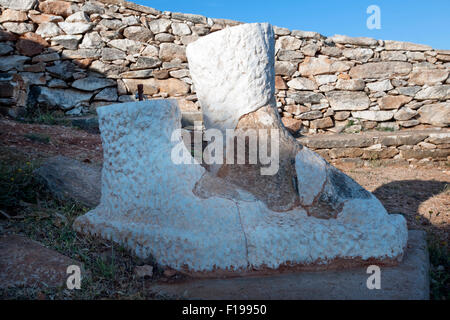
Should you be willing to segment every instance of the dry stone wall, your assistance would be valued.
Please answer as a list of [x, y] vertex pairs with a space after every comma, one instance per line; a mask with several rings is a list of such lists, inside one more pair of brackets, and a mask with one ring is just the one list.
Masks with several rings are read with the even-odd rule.
[[[144, 85], [144, 93], [148, 98], [177, 97], [183, 111], [194, 111], [200, 108], [190, 76], [185, 51], [186, 45], [202, 36], [240, 23], [232, 20], [206, 18], [200, 15], [166, 12], [120, 0], [85, 1], [81, 0], [52, 1], [24, 0], [0, 0], [0, 110], [12, 116], [18, 116], [27, 109], [46, 108], [57, 109], [69, 116], [95, 112], [96, 107], [113, 103], [134, 101], [138, 83]], [[360, 37], [356, 38], [339, 35], [326, 38], [318, 33], [274, 27], [276, 38], [276, 86], [279, 112], [286, 127], [293, 133], [352, 132], [377, 128], [391, 130], [406, 128], [447, 127], [450, 123], [450, 50], [437, 50], [425, 45]]]

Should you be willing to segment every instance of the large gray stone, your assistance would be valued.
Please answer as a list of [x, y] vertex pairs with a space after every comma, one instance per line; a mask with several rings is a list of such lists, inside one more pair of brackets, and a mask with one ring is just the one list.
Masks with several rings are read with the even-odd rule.
[[285, 300], [402, 300], [429, 300], [429, 259], [425, 231], [409, 230], [408, 246], [403, 261], [398, 265], [393, 267], [381, 266], [381, 289], [368, 289], [366, 283], [371, 274], [367, 274], [367, 267], [361, 267], [349, 270], [340, 271], [300, 272], [296, 273], [276, 274], [254, 277], [243, 277], [224, 279], [199, 279], [182, 282], [175, 282], [170, 284], [160, 283], [152, 286], [152, 291], [161, 294], [166, 294], [186, 299], [231, 300], [270, 300], [274, 299]]
[[36, 102], [48, 106], [61, 108], [65, 110], [68, 110], [81, 104], [82, 103], [88, 104], [93, 94], [75, 90], [49, 88], [41, 86], [42, 87], [35, 87], [32, 89], [36, 90]]
[[350, 44], [358, 46], [370, 46], [375, 45], [379, 42], [375, 39], [366, 37], [351, 37], [343, 35], [335, 35], [333, 36], [328, 39], [336, 43], [343, 44]]
[[354, 110], [364, 110], [368, 108], [370, 104], [370, 100], [364, 92], [342, 91], [332, 91], [325, 94], [333, 110], [338, 111], [349, 110], [353, 111]]
[[57, 197], [65, 200], [69, 199], [80, 203], [90, 208], [96, 206], [100, 202], [101, 190], [101, 167], [84, 163], [76, 160], [61, 156], [56, 156], [48, 160], [39, 168], [34, 171], [35, 176]]
[[38, 0], [0, 0], [0, 5], [3, 7], [16, 10], [28, 10], [33, 9], [38, 2]]
[[[25, 287], [26, 288], [39, 288], [43, 289], [52, 288], [58, 288], [66, 285], [68, 275], [67, 268], [72, 265], [76, 265], [83, 269], [82, 264], [61, 254], [56, 251], [49, 249], [37, 242], [19, 235], [2, 235], [0, 238], [0, 289]], [[82, 276], [86, 273], [82, 269]]]
[[450, 125], [450, 102], [444, 103], [439, 103], [428, 105], [423, 106], [418, 110], [419, 116], [418, 120], [422, 123], [443, 127]]
[[85, 91], [93, 91], [95, 90], [104, 88], [114, 86], [116, 85], [116, 81], [111, 79], [101, 78], [90, 76], [85, 78], [77, 80], [72, 83], [72, 87]]
[[387, 61], [385, 62], [374, 62], [358, 65], [352, 68], [349, 73], [352, 78], [363, 79], [381, 79], [388, 78], [396, 76], [403, 76], [409, 74], [412, 69], [412, 65], [407, 62]]
[[12, 69], [16, 69], [20, 70], [23, 68], [23, 64], [30, 59], [29, 57], [16, 55], [11, 55], [13, 56], [8, 56], [0, 58], [0, 71], [7, 71]]
[[419, 100], [423, 100], [434, 99], [441, 100], [450, 99], [450, 85], [437, 85], [439, 86], [428, 87], [421, 90], [415, 95], [415, 99]]

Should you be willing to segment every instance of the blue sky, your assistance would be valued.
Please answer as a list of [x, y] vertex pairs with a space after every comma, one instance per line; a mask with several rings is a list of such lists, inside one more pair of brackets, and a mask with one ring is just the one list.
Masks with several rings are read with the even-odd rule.
[[[437, 49], [450, 49], [450, 0], [308, 0], [277, 0], [273, 1], [239, 0], [130, 0], [136, 3], [152, 7], [162, 11], [167, 11], [199, 14], [213, 18], [223, 18], [247, 22], [268, 22], [277, 26], [308, 31], [315, 31], [327, 36], [338, 34], [372, 37], [378, 39], [406, 41], [430, 45]], [[366, 21], [369, 16], [366, 12], [367, 6], [376, 5], [381, 9], [381, 29], [369, 30], [366, 26]]]

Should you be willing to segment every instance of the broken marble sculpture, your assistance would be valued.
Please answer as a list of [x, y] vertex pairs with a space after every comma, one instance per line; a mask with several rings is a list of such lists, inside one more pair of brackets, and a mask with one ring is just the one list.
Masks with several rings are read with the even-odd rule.
[[175, 164], [171, 156], [173, 149], [180, 145], [181, 138], [172, 140], [174, 130], [180, 129], [180, 113], [176, 100], [164, 99], [119, 104], [97, 108], [104, 152], [101, 201], [98, 207], [77, 219], [74, 225], [78, 231], [98, 235], [125, 245], [141, 257], [153, 256], [160, 265], [193, 274], [246, 274], [251, 272], [336, 266], [341, 267], [372, 262], [391, 263], [401, 260], [407, 240], [407, 227], [403, 215], [388, 214], [378, 199], [340, 171], [329, 164], [320, 156], [297, 142], [282, 125], [276, 108], [274, 82], [274, 34], [270, 24], [244, 24], [207, 35], [188, 45], [187, 50], [190, 71], [202, 109], [206, 129], [234, 130], [238, 139], [251, 129], [278, 130], [279, 170], [273, 175], [261, 175], [262, 162], [250, 165], [224, 164], [205, 166], [197, 162], [193, 164]]

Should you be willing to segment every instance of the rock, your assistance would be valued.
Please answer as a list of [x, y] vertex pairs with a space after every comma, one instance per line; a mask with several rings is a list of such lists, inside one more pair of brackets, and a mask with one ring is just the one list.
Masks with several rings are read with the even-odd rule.
[[284, 90], [288, 89], [288, 87], [285, 82], [283, 78], [280, 76], [276, 76], [275, 79], [275, 88], [279, 90]]
[[415, 126], [420, 124], [420, 122], [418, 120], [414, 119], [413, 120], [403, 121], [398, 121], [399, 124], [403, 127], [407, 128]]
[[89, 17], [86, 13], [82, 11], [79, 11], [75, 13], [66, 18], [65, 22], [72, 23], [76, 22], [89, 23], [90, 21]]
[[102, 51], [102, 58], [104, 61], [108, 61], [125, 59], [126, 57], [126, 53], [118, 49], [112, 48], [103, 48]]
[[80, 35], [61, 35], [59, 36], [54, 37], [51, 39], [53, 47], [55, 45], [59, 45], [63, 47], [63, 48], [70, 49], [74, 50], [78, 48], [78, 44], [82, 38], [84, 36]]
[[155, 35], [155, 41], [158, 41], [162, 43], [171, 43], [175, 41], [175, 37], [172, 35], [168, 33], [160, 33]]
[[366, 86], [372, 91], [379, 92], [388, 91], [394, 88], [392, 85], [390, 80], [388, 79], [384, 79], [386, 80], [376, 81], [378, 82], [367, 83]]
[[3, 23], [3, 27], [8, 31], [15, 34], [21, 35], [28, 32], [34, 32], [35, 29], [33, 24], [29, 23], [28, 23], [7, 22]]
[[357, 60], [364, 63], [368, 61], [373, 55], [374, 54], [372, 49], [366, 48], [355, 48], [353, 49], [347, 48], [342, 51], [342, 54], [347, 58], [353, 60]]
[[62, 54], [62, 58], [65, 59], [93, 59], [100, 58], [101, 56], [101, 52], [103, 52], [99, 49], [86, 49], [70, 50], [66, 49], [68, 50], [63, 50]]
[[300, 62], [304, 57], [304, 55], [300, 52], [293, 50], [279, 50], [277, 54], [278, 60], [281, 61]]
[[100, 21], [100, 25], [101, 25], [107, 28], [108, 29], [116, 30], [121, 28], [123, 25], [122, 21], [118, 19], [114, 19], [110, 20], [108, 19], [104, 19]]
[[288, 35], [292, 32], [288, 29], [286, 28], [276, 27], [278, 26], [273, 26], [273, 28], [275, 35], [283, 36]]
[[180, 69], [182, 70], [178, 70], [170, 71], [169, 73], [171, 77], [179, 79], [185, 78], [189, 78], [190, 76], [189, 70], [185, 69]]
[[115, 39], [117, 40], [112, 40], [107, 44], [110, 46], [117, 49], [121, 50], [130, 54], [138, 52], [141, 46], [140, 42], [128, 39]]
[[136, 266], [134, 271], [135, 275], [139, 278], [151, 278], [153, 275], [153, 266], [149, 265], [144, 265], [142, 266]]
[[318, 58], [310, 57], [306, 57], [303, 63], [301, 63], [299, 67], [299, 71], [302, 76], [307, 76], [323, 74], [333, 74], [337, 72], [343, 72], [349, 70], [354, 63], [349, 62], [341, 61], [333, 59], [330, 59], [324, 56], [319, 56]]
[[351, 69], [349, 73], [352, 78], [361, 79], [379, 79], [390, 78], [396, 76], [403, 76], [409, 74], [412, 68], [412, 64], [405, 62], [392, 62], [373, 62], [355, 66]]
[[186, 55], [186, 48], [183, 46], [178, 45], [170, 43], [163, 43], [160, 45], [159, 58], [163, 61], [171, 61], [175, 59], [179, 59], [184, 62], [188, 61], [187, 60]]
[[106, 88], [99, 92], [94, 98], [94, 100], [101, 101], [109, 101], [113, 102], [118, 100], [118, 98], [117, 89], [113, 87], [108, 87], [110, 88]]
[[168, 78], [170, 79], [164, 80], [156, 80], [157, 87], [159, 88], [159, 92], [163, 93], [167, 93], [170, 96], [174, 96], [181, 95], [189, 93], [190, 89], [190, 86], [183, 81], [176, 79]]
[[160, 66], [162, 62], [158, 58], [150, 57], [138, 57], [136, 63], [132, 65], [131, 65], [130, 69], [132, 70], [147, 69], [155, 68]]
[[379, 105], [381, 110], [386, 110], [397, 109], [404, 105], [405, 104], [411, 101], [413, 99], [410, 97], [401, 95], [393, 96], [387, 95], [389, 96], [382, 97], [379, 101]]
[[319, 46], [315, 44], [307, 44], [301, 48], [301, 52], [305, 55], [308, 56], [312, 56], [312, 57], [316, 55], [317, 51], [319, 50]]
[[146, 42], [150, 40], [154, 37], [153, 33], [148, 29], [143, 27], [137, 26], [130, 26], [130, 27], [125, 28], [123, 33], [125, 37], [131, 40], [139, 41], [142, 42]]
[[125, 72], [121, 74], [120, 75], [121, 78], [128, 79], [144, 79], [152, 77], [154, 70], [152, 69], [143, 69], [145, 70], [129, 71]]
[[379, 43], [376, 39], [364, 37], [351, 37], [343, 35], [335, 35], [331, 37], [328, 39], [334, 42], [334, 43], [345, 44], [350, 44], [358, 46], [371, 46], [376, 45]]
[[350, 115], [351, 113], [348, 111], [339, 111], [341, 112], [336, 112], [334, 116], [334, 119], [340, 121], [346, 120]]
[[291, 88], [298, 90], [314, 90], [318, 88], [316, 83], [313, 81], [307, 78], [295, 78], [286, 83], [288, 87]]
[[437, 103], [423, 106], [418, 110], [419, 116], [418, 120], [422, 123], [434, 125], [434, 126], [445, 127], [450, 124], [450, 102], [444, 103]]
[[14, 51], [13, 47], [12, 47], [9, 45], [2, 43], [0, 43], [0, 55], [5, 55], [13, 51]]
[[52, 22], [47, 22], [49, 23], [44, 23], [40, 24], [36, 30], [36, 34], [37, 34], [45, 38], [54, 37], [60, 35], [64, 33], [56, 24]]
[[359, 148], [334, 148], [329, 151], [330, 157], [334, 159], [339, 158], [358, 158], [362, 156], [363, 152], [363, 150]]
[[125, 16], [127, 17], [123, 17], [122, 20], [123, 24], [124, 24], [128, 26], [136, 26], [140, 25], [140, 22], [136, 16]]
[[421, 148], [419, 149], [432, 150], [438, 148], [436, 147], [437, 146], [431, 143], [425, 142], [421, 142], [416, 145], [419, 147]]
[[396, 89], [399, 93], [399, 94], [408, 96], [413, 97], [414, 97], [417, 92], [421, 90], [421, 87], [419, 86], [411, 86], [407, 87], [397, 87]]
[[321, 111], [319, 110], [315, 110], [313, 111], [309, 111], [302, 113], [298, 116], [299, 119], [306, 120], [312, 120], [320, 118], [323, 116]]
[[48, 44], [46, 40], [45, 40], [40, 36], [34, 33], [29, 32], [25, 34], [20, 37], [16, 44], [16, 49], [23, 55], [30, 56], [34, 56], [40, 54]]
[[188, 21], [192, 22], [196, 24], [207, 24], [207, 18], [201, 15], [194, 14], [190, 14], [174, 12], [172, 14], [172, 19], [180, 20], [184, 21]]
[[333, 110], [337, 111], [348, 110], [352, 111], [355, 110], [364, 110], [369, 107], [370, 101], [366, 94], [363, 92], [341, 91], [332, 91], [325, 94]]
[[407, 107], [403, 107], [394, 114], [394, 119], [397, 120], [404, 121], [409, 120], [418, 114], [418, 112]]
[[60, 16], [51, 15], [47, 14], [33, 14], [29, 13], [29, 17], [33, 22], [37, 24], [41, 24], [50, 22], [54, 22], [55, 23], [64, 21], [64, 18]]
[[441, 133], [430, 133], [428, 138], [427, 141], [431, 143], [439, 145], [440, 144], [448, 144], [450, 140], [450, 132], [445, 132]]
[[332, 83], [336, 82], [338, 78], [337, 77], [336, 75], [318, 75], [314, 77], [319, 85], [323, 85], [325, 84]]
[[336, 89], [343, 90], [355, 91], [359, 91], [364, 90], [365, 86], [365, 82], [363, 80], [355, 79], [357, 80], [351, 79], [349, 80], [339, 79], [336, 84]]
[[73, 12], [71, 4], [71, 2], [53, 0], [49, 1], [39, 2], [39, 10], [44, 13], [66, 17], [70, 16]]
[[342, 54], [342, 50], [339, 48], [332, 46], [322, 46], [320, 50], [320, 53], [327, 56], [334, 57], [340, 57]]
[[438, 85], [436, 86], [424, 88], [417, 93], [414, 98], [418, 100], [425, 100], [432, 99], [443, 100], [450, 99], [450, 85]]
[[302, 126], [302, 122], [303, 121], [292, 118], [282, 117], [281, 120], [284, 126], [290, 133], [294, 135], [298, 133], [299, 132]]
[[98, 32], [94, 31], [94, 32], [87, 33], [85, 34], [82, 42], [79, 47], [82, 48], [102, 48], [106, 45], [105, 44], [102, 39]]
[[310, 103], [320, 103], [321, 100], [326, 97], [324, 95], [320, 93], [308, 92], [298, 92], [294, 93], [289, 93], [288, 96], [289, 98], [293, 99], [295, 103], [301, 104]]
[[127, 67], [110, 64], [106, 64], [101, 61], [97, 60], [96, 60], [91, 63], [91, 64], [89, 68], [91, 70], [102, 74], [110, 78], [118, 78], [120, 74], [126, 71], [128, 69], [126, 68]]
[[150, 29], [154, 34], [163, 33], [167, 32], [169, 29], [171, 25], [171, 21], [166, 19], [156, 19], [151, 21], [150, 20], [149, 25]]
[[382, 51], [381, 54], [381, 59], [384, 61], [407, 61], [407, 56], [404, 54], [400, 52], [396, 51]]
[[94, 24], [79, 22], [70, 23], [68, 22], [59, 22], [58, 24], [61, 29], [67, 34], [82, 34], [92, 29], [93, 25]]
[[14, 1], [8, 0], [0, 0], [0, 6], [11, 9], [18, 10], [23, 10], [21, 11], [29, 10], [34, 8], [38, 2], [37, 0], [12, 0]]
[[281, 49], [288, 50], [298, 50], [302, 44], [302, 40], [295, 38], [297, 37], [287, 36], [283, 36], [279, 38], [278, 38], [276, 42], [275, 49], [277, 50]]
[[367, 110], [363, 111], [352, 111], [352, 115], [353, 117], [372, 121], [387, 121], [392, 119], [394, 115], [395, 114], [391, 111], [378, 111]]
[[15, 55], [9, 55], [11, 56], [7, 56], [1, 57], [0, 62], [0, 71], [5, 72], [3, 71], [8, 71], [12, 69], [21, 70], [23, 69], [23, 66], [26, 61], [30, 60], [30, 58], [25, 56]]
[[450, 153], [450, 152], [447, 148], [447, 150], [443, 149], [427, 150], [415, 150], [412, 149], [408, 150], [402, 150], [401, 149], [400, 154], [403, 159], [419, 159], [430, 158], [438, 160], [440, 159], [442, 160], [446, 160]]
[[68, 86], [65, 81], [58, 79], [53, 79], [46, 85], [51, 88], [68, 88]]
[[0, 23], [7, 22], [22, 22], [27, 20], [28, 19], [27, 15], [24, 11], [20, 11], [9, 9], [7, 9], [3, 11], [0, 17]]
[[385, 45], [385, 49], [388, 50], [392, 50], [413, 51], [429, 51], [433, 48], [427, 45], [417, 44], [406, 42], [394, 41], [390, 40], [386, 40], [384, 41]]
[[174, 22], [171, 24], [172, 32], [175, 36], [176, 35], [180, 36], [187, 35], [191, 34], [191, 30], [187, 24], [184, 23], [180, 23]]
[[92, 76], [88, 76], [88, 77], [81, 79], [77, 80], [72, 83], [72, 87], [85, 91], [92, 91], [116, 85], [116, 81], [112, 80], [113, 79], [100, 78]]
[[45, 76], [44, 73], [24, 72], [22, 72], [21, 75], [23, 79], [27, 85], [45, 85], [47, 81]]
[[292, 36], [295, 36], [300, 38], [311, 39], [320, 39], [321, 37], [321, 35], [319, 33], [311, 31], [292, 30], [291, 33]]
[[425, 55], [423, 52], [413, 52], [407, 51], [406, 54], [408, 58], [408, 59], [418, 61], [424, 61], [426, 60]]
[[423, 69], [421, 68], [417, 70], [413, 70], [409, 77], [409, 83], [420, 86], [427, 85], [431, 86], [439, 83], [444, 81], [448, 78], [449, 74], [448, 70], [442, 69]]
[[51, 193], [61, 199], [69, 199], [80, 203], [89, 208], [95, 207], [100, 202], [101, 192], [101, 168], [97, 166], [84, 163], [76, 160], [61, 156], [57, 156], [49, 159], [39, 168], [34, 171], [34, 175], [49, 189]]
[[66, 283], [68, 276], [67, 272], [69, 266], [74, 265], [80, 267], [82, 280], [86, 274], [82, 264], [63, 255], [54, 250], [49, 249], [37, 242], [19, 235], [1, 235], [0, 240], [0, 278], [0, 289], [17, 288], [38, 288], [42, 290], [47, 290], [50, 288], [58, 288], [66, 287]]
[[32, 61], [33, 63], [38, 62], [42, 63], [43, 62], [50, 62], [60, 60], [60, 55], [56, 52], [51, 52], [53, 53], [49, 53], [43, 54], [33, 57]]
[[99, 2], [86, 2], [81, 8], [82, 11], [85, 12], [90, 15], [93, 14], [101, 14], [105, 13], [105, 9], [101, 6]]
[[275, 61], [275, 74], [278, 75], [292, 76], [296, 71], [297, 69], [297, 65], [293, 63], [286, 61]]
[[58, 77], [64, 80], [66, 80], [70, 79], [77, 70], [75, 64], [69, 61], [56, 61], [53, 66], [49, 66], [45, 69], [54, 76]]
[[42, 87], [33, 87], [33, 94], [38, 97], [36, 99], [37, 103], [47, 106], [52, 107], [56, 107], [68, 110], [79, 105], [79, 104], [84, 103], [88, 104], [93, 94], [75, 90], [63, 89], [59, 89], [49, 88], [41, 86]]
[[314, 120], [310, 122], [310, 128], [315, 129], [320, 129], [329, 128], [334, 126], [333, 119], [332, 121], [331, 117], [324, 117], [326, 118], [318, 119]]

